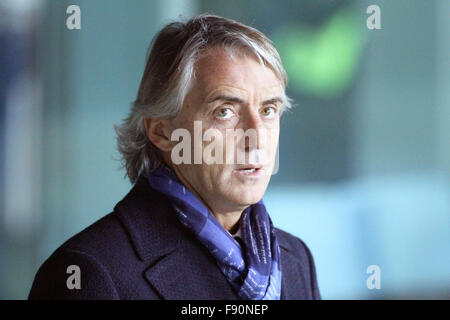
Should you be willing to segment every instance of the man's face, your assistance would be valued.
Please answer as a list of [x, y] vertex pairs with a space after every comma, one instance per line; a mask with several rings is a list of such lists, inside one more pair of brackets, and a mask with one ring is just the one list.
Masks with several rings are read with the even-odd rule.
[[[173, 129], [184, 128], [190, 132], [192, 148], [191, 164], [172, 165], [182, 181], [212, 209], [217, 212], [224, 212], [254, 204], [261, 199], [268, 185], [274, 165], [279, 135], [279, 126], [283, 92], [281, 83], [272, 70], [262, 65], [253, 57], [235, 53], [232, 59], [223, 48], [211, 48], [197, 63], [193, 86], [187, 95], [181, 111], [172, 122]], [[209, 164], [205, 162], [207, 146], [214, 142], [218, 146], [222, 146], [223, 160]], [[201, 121], [201, 136], [194, 136], [194, 121]], [[239, 131], [253, 134], [253, 139], [229, 135]], [[214, 130], [214, 138], [204, 139], [203, 134], [208, 129]], [[202, 154], [201, 164], [194, 164], [194, 152]], [[245, 157], [245, 162], [238, 160], [238, 154]], [[195, 139], [201, 139], [196, 145]], [[216, 152], [210, 153], [217, 156]], [[256, 156], [253, 161], [251, 156]]]

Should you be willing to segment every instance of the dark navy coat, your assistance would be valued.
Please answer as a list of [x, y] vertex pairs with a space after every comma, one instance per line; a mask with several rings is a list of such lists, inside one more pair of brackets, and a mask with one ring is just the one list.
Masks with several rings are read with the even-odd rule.
[[[178, 221], [167, 197], [151, 188], [146, 179], [142, 175], [127, 196], [117, 204], [112, 212], [71, 238], [55, 251], [40, 268], [36, 275], [28, 299], [239, 299], [217, 265], [215, 260], [206, 248]], [[313, 259], [309, 250], [303, 241], [292, 235], [276, 228], [281, 254], [282, 282], [281, 299], [320, 299]], [[68, 289], [67, 280], [74, 272], [66, 269], [73, 264], [79, 267], [81, 288]]]

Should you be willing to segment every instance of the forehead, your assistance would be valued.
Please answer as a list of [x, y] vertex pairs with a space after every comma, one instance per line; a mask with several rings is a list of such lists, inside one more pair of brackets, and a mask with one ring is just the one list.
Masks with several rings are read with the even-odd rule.
[[271, 68], [264, 66], [252, 55], [237, 51], [233, 52], [232, 56], [224, 49], [220, 47], [215, 47], [207, 50], [198, 60], [196, 64], [194, 88], [205, 94], [218, 90], [222, 88], [229, 90], [276, 94], [282, 91], [281, 82]]

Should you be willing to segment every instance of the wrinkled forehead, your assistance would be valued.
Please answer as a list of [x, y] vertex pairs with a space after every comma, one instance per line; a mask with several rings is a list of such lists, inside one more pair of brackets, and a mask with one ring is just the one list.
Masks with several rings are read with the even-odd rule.
[[282, 82], [272, 68], [261, 62], [253, 53], [240, 49], [228, 49], [221, 47], [212, 47], [201, 53], [196, 62], [194, 76], [194, 87], [206, 93], [222, 87], [234, 88], [244, 90], [252, 90], [260, 92], [266, 92], [269, 94], [280, 94], [284, 91]]

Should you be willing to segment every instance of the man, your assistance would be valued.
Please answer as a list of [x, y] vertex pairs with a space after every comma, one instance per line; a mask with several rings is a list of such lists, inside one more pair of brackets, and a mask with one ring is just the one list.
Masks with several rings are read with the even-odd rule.
[[129, 116], [121, 126], [116, 127], [119, 147], [128, 176], [134, 186], [127, 196], [115, 206], [114, 211], [67, 241], [45, 262], [36, 275], [29, 297], [33, 299], [272, 299], [320, 299], [313, 259], [306, 245], [299, 239], [274, 227], [262, 200], [274, 168], [279, 135], [280, 115], [290, 104], [285, 92], [287, 78], [279, 56], [269, 39], [257, 30], [231, 20], [211, 15], [201, 15], [185, 23], [172, 23], [163, 28], [155, 38], [142, 79], [137, 97]]

